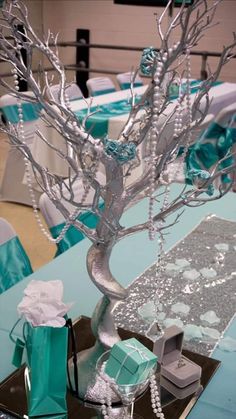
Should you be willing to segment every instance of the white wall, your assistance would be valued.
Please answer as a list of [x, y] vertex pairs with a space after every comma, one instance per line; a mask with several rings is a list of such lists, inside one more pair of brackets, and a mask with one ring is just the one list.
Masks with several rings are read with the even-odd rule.
[[[60, 32], [60, 40], [66, 40], [71, 41], [75, 40], [75, 28], [90, 29], [91, 33], [91, 42], [118, 45], [127, 45], [143, 47], [153, 45], [159, 47], [159, 41], [156, 28], [155, 13], [161, 13], [163, 9], [159, 8], [138, 6], [129, 6], [113, 4], [113, 0], [43, 0], [43, 13], [44, 29], [50, 28], [54, 32]], [[221, 51], [223, 45], [226, 45], [232, 41], [232, 34], [235, 29], [236, 23], [236, 1], [228, 0], [223, 0], [219, 6], [216, 14], [215, 21], [219, 21], [220, 24], [208, 30], [204, 38], [195, 49], [198, 50]], [[90, 68], [101, 68], [127, 71], [139, 64], [140, 52], [131, 52], [91, 49], [91, 57]], [[232, 60], [225, 68], [222, 73], [221, 79], [236, 82], [236, 60]], [[61, 56], [64, 61], [68, 63], [75, 63], [75, 51], [72, 47], [61, 50]], [[194, 57], [192, 60], [193, 76], [199, 76], [201, 59]], [[209, 61], [213, 69], [217, 62], [217, 59], [211, 59]], [[207, 0], [208, 4], [212, 4], [214, 0]], [[91, 74], [92, 77], [98, 74]]]
[[[29, 15], [29, 19], [33, 28], [34, 28], [35, 32], [42, 36], [43, 23], [42, 6], [42, 0], [24, 0], [25, 5], [27, 6]], [[10, 72], [11, 68], [8, 64], [4, 63], [0, 63], [0, 75], [5, 73], [5, 74]], [[39, 64], [40, 58], [39, 54], [35, 54], [33, 58], [33, 68], [37, 68], [38, 64]], [[0, 86], [0, 95], [6, 94], [6, 90]], [[12, 77], [5, 78], [6, 83], [7, 82], [12, 83]]]
[[[158, 47], [160, 46], [156, 28], [155, 13], [160, 13], [164, 10], [160, 8], [137, 6], [128, 6], [113, 4], [113, 0], [24, 0], [29, 9], [29, 14], [32, 25], [39, 34], [44, 27], [45, 33], [49, 27], [54, 33], [59, 32], [59, 39], [65, 41], [75, 41], [76, 28], [89, 29], [92, 43], [98, 43], [144, 47], [152, 45]], [[232, 33], [235, 29], [236, 23], [236, 1], [228, 0], [223, 0], [217, 11], [215, 21], [220, 21], [219, 25], [208, 30], [204, 38], [195, 49], [214, 51], [221, 51], [223, 45], [230, 43], [232, 39]], [[127, 71], [139, 64], [140, 52], [133, 52], [91, 49], [91, 56], [90, 67]], [[221, 79], [236, 82], [236, 58], [226, 66], [222, 72]], [[75, 48], [61, 48], [61, 58], [66, 63], [75, 63]], [[201, 59], [193, 56], [192, 61], [193, 76], [199, 76]], [[0, 74], [6, 71], [7, 67], [1, 63]], [[74, 72], [68, 72], [69, 81], [74, 78]], [[35, 56], [34, 65], [39, 63], [41, 57]], [[210, 59], [213, 69], [218, 59]], [[207, 0], [209, 5], [215, 0]], [[99, 75], [94, 73], [89, 76]]]

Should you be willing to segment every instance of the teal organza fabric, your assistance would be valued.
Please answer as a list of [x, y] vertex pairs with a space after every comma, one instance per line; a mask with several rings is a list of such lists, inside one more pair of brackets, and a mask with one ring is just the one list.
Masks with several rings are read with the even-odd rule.
[[[58, 243], [57, 244], [57, 248], [58, 248], [55, 256], [57, 256], [62, 253], [64, 252], [85, 238], [85, 237], [82, 232], [81, 232], [76, 228], [73, 226], [71, 226], [66, 233], [63, 239]], [[98, 218], [97, 216], [93, 214], [88, 212], [89, 213], [85, 213], [78, 217], [79, 220], [88, 227], [92, 228], [96, 228], [98, 222]], [[62, 223], [57, 225], [50, 228], [50, 231], [53, 238], [56, 238], [60, 234], [62, 230], [66, 223]], [[101, 210], [103, 207], [103, 203], [100, 207]]]
[[[215, 122], [209, 125], [208, 129], [204, 132], [196, 143], [189, 147], [185, 160], [185, 171], [186, 169], [185, 178], [187, 184], [194, 184], [194, 181], [198, 179], [206, 179], [210, 176], [209, 169], [219, 162], [223, 158], [229, 154], [233, 145], [236, 141], [236, 128], [228, 127], [223, 127]], [[218, 171], [228, 167], [233, 164], [234, 158], [230, 156], [218, 165]], [[221, 177], [221, 182], [225, 184], [231, 182], [231, 180], [228, 174], [223, 174]], [[214, 192], [211, 186], [208, 191], [209, 195]], [[184, 148], [180, 148], [179, 156], [183, 153]]]
[[136, 154], [136, 145], [135, 143], [131, 141], [127, 143], [121, 143], [115, 140], [111, 140], [108, 139], [104, 140], [105, 150], [106, 154], [107, 154], [115, 159], [118, 163], [123, 164], [124, 164], [135, 158]]
[[33, 272], [29, 259], [24, 250], [18, 238], [19, 237], [14, 237], [4, 244], [0, 245], [0, 294], [7, 290], [25, 277]]

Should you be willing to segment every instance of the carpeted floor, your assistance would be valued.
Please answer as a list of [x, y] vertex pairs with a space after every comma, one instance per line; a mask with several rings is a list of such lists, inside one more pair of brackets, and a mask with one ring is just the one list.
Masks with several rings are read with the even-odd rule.
[[[56, 250], [56, 246], [48, 241], [39, 229], [37, 224], [31, 207], [14, 203], [0, 202], [0, 217], [4, 218], [11, 223], [13, 227], [16, 231], [31, 261], [32, 266], [34, 270], [48, 262], [53, 258]], [[0, 133], [0, 182], [2, 177], [5, 163], [9, 147], [9, 145], [4, 135]]]

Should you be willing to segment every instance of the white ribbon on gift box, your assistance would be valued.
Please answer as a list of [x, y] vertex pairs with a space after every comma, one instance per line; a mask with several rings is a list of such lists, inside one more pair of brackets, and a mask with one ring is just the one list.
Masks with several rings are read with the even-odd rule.
[[136, 346], [136, 344], [125, 343], [127, 344], [125, 344], [126, 347], [131, 349], [131, 352], [127, 353], [122, 362], [120, 365], [120, 368], [117, 373], [115, 377], [115, 381], [117, 381], [121, 373], [122, 369], [130, 355], [131, 355], [136, 352], [138, 352], [142, 360], [144, 360], [148, 361], [148, 362], [145, 367], [145, 368], [142, 373], [140, 378], [141, 378], [149, 367], [150, 361], [144, 351]]

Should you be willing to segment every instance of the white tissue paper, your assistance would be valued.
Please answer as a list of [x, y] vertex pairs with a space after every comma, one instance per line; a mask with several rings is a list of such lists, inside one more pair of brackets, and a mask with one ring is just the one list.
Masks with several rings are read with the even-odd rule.
[[33, 326], [42, 326], [61, 327], [65, 325], [64, 315], [68, 312], [72, 305], [71, 303], [65, 305], [62, 301], [63, 293], [63, 284], [61, 280], [44, 281], [36, 280], [32, 280], [28, 285], [24, 291], [24, 296], [17, 308], [20, 315], [23, 315], [28, 322]]

